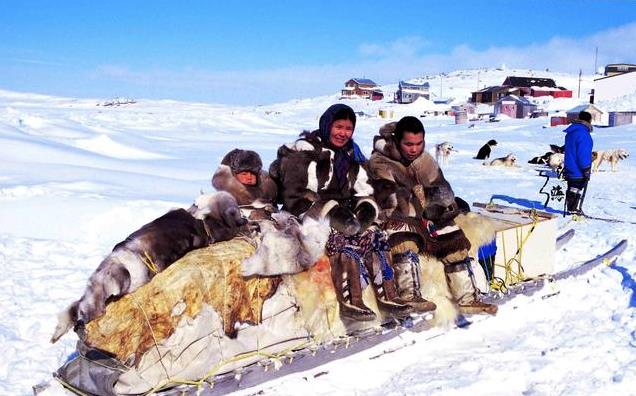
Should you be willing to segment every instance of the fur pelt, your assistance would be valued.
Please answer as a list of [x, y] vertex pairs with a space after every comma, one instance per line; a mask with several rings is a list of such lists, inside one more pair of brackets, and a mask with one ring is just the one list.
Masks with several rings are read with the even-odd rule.
[[613, 150], [605, 150], [597, 151], [593, 152], [592, 171], [597, 172], [600, 165], [605, 161], [609, 162], [611, 166], [611, 171], [614, 172], [616, 171], [616, 167], [619, 161], [625, 159], [629, 157], [629, 152], [624, 149], [615, 149]]
[[219, 165], [215, 173], [212, 178], [212, 185], [216, 190], [227, 192], [234, 196], [243, 210], [244, 214], [252, 219], [259, 220], [265, 216], [257, 217], [251, 215], [253, 210], [271, 213], [275, 210], [275, 206], [277, 190], [277, 186], [266, 171], [261, 170], [257, 177], [257, 184], [254, 186], [248, 186], [239, 182], [228, 165]]
[[[440, 260], [430, 256], [420, 255], [421, 273], [421, 290], [423, 297], [434, 302], [437, 306], [434, 319], [435, 324], [449, 326], [453, 324], [458, 312], [449, 289], [444, 271], [444, 265]], [[478, 257], [478, 248], [492, 241], [495, 237], [496, 230], [493, 222], [488, 217], [472, 212], [455, 216], [455, 222], [465, 234], [471, 245], [469, 256], [474, 257]], [[481, 271], [479, 264], [475, 262], [472, 267], [474, 272]]]
[[330, 230], [328, 220], [315, 220], [311, 218], [305, 218], [302, 224], [292, 215], [287, 212], [272, 213], [272, 221], [260, 221], [262, 237], [254, 255], [247, 258], [242, 262], [242, 272], [243, 276], [261, 275], [268, 276], [286, 274], [294, 274], [305, 270], [314, 264], [324, 253], [324, 248], [328, 238]]
[[421, 185], [424, 190], [426, 201], [423, 206], [424, 210], [428, 204], [449, 207], [454, 201], [454, 194], [441, 169], [433, 157], [425, 151], [415, 160], [409, 163], [403, 160], [392, 134], [395, 129], [395, 122], [384, 125], [380, 130], [380, 134], [374, 137], [374, 150], [370, 158], [368, 166], [374, 190], [376, 200], [381, 209], [383, 218], [387, 218], [394, 213], [406, 216], [418, 215], [413, 188], [417, 185]]
[[103, 314], [107, 303], [131, 292], [150, 281], [153, 277], [192, 250], [204, 247], [218, 241], [228, 240], [235, 236], [246, 220], [242, 218], [236, 201], [230, 194], [223, 192], [200, 195], [189, 210], [179, 209], [173, 210], [145, 225], [115, 246], [113, 250], [100, 264], [96, 270], [90, 277], [85, 291], [82, 297], [71, 305], [58, 316], [58, 324], [50, 342], [55, 342], [74, 325], [81, 323], [85, 324]]

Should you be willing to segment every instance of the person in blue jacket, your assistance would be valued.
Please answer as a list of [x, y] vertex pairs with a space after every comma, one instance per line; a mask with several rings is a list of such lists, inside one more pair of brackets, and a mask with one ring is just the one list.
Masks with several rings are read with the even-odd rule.
[[590, 113], [585, 111], [581, 111], [577, 119], [563, 131], [566, 133], [565, 142], [564, 175], [567, 182], [566, 201], [566, 207], [568, 214], [583, 214], [582, 208], [584, 193], [590, 178], [591, 172], [593, 141], [591, 135], [592, 127], [591, 123], [592, 117]]

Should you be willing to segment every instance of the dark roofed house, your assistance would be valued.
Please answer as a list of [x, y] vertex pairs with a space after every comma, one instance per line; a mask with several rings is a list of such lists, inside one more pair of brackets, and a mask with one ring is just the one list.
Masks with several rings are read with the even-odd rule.
[[605, 66], [604, 76], [612, 76], [630, 72], [636, 71], [636, 64], [619, 63], [617, 64], [609, 64]]
[[[345, 88], [341, 92], [342, 97], [346, 98], [355, 97], [359, 97], [371, 99], [374, 95], [374, 91], [382, 92], [375, 88], [378, 86], [375, 82], [369, 79], [361, 78], [353, 78], [345, 82]], [[376, 99], [378, 96], [376, 92]]]
[[572, 97], [572, 91], [565, 88], [557, 86], [554, 80], [550, 78], [527, 77], [509, 76], [504, 81], [502, 85], [505, 86], [519, 88], [522, 93], [526, 96], [538, 97], [545, 96], [552, 96], [555, 98], [561, 97], [570, 98]]
[[491, 86], [482, 89], [478, 91], [472, 92], [471, 102], [476, 103], [484, 103], [491, 104], [504, 97], [511, 94], [514, 95], [520, 95], [520, 89], [503, 86]]
[[411, 103], [421, 97], [428, 99], [430, 98], [430, 92], [429, 94], [430, 85], [427, 81], [423, 84], [418, 84], [408, 83], [403, 81], [399, 81], [398, 89], [395, 95], [395, 100], [399, 103]]
[[494, 105], [494, 112], [496, 115], [501, 114], [505, 114], [512, 118], [528, 118], [533, 112], [537, 110], [537, 106], [529, 101], [527, 98], [514, 95], [508, 95], [498, 100]]

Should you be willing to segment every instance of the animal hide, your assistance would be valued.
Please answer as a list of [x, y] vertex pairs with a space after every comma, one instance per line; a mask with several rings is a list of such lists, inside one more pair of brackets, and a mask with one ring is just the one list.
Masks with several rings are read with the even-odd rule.
[[324, 247], [327, 241], [330, 230], [328, 221], [324, 219], [316, 220], [305, 216], [302, 224], [293, 216], [286, 212], [272, 214], [273, 222], [267, 221], [260, 221], [262, 237], [254, 255], [245, 259], [242, 264], [242, 272], [243, 276], [261, 275], [268, 276], [286, 274], [294, 274], [305, 270], [315, 263], [324, 252]]
[[254, 252], [254, 247], [244, 240], [234, 239], [191, 252], [166, 270], [155, 277], [152, 282], [140, 288], [136, 291], [107, 306], [105, 314], [86, 325], [85, 341], [88, 345], [111, 353], [123, 362], [136, 363], [139, 357], [157, 342], [171, 335], [180, 321], [197, 316], [204, 305], [209, 305], [222, 317], [224, 333], [233, 338], [237, 332], [237, 324], [248, 323], [256, 324], [261, 322], [261, 312], [264, 301], [274, 293], [280, 278], [258, 278], [244, 279], [240, 273], [241, 260]]
[[200, 195], [188, 211], [181, 209], [173, 210], [145, 225], [115, 246], [113, 250], [100, 264], [96, 270], [90, 277], [84, 293], [80, 299], [73, 303], [58, 316], [58, 324], [51, 339], [53, 344], [74, 325], [87, 323], [103, 314], [106, 304], [111, 301], [134, 291], [190, 251], [207, 246], [212, 242], [227, 240], [234, 237], [246, 220], [242, 218], [236, 200], [227, 192]]

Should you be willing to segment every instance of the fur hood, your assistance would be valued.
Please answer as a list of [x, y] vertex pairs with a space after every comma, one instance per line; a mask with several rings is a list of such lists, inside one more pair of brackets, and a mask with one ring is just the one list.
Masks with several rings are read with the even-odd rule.
[[444, 177], [443, 173], [436, 161], [426, 150], [414, 161], [408, 162], [403, 159], [393, 138], [396, 122], [392, 122], [381, 127], [378, 135], [374, 137], [374, 149], [369, 162], [369, 171], [375, 193], [376, 201], [386, 217], [396, 211], [402, 215], [411, 216], [415, 215], [417, 205], [414, 204], [413, 187], [420, 184], [424, 189], [427, 207], [432, 206], [445, 208], [453, 205], [455, 197], [451, 187]]
[[271, 204], [275, 202], [277, 188], [273, 180], [269, 177], [268, 173], [262, 170], [258, 174], [256, 186], [247, 186], [242, 184], [235, 178], [230, 166], [220, 164], [212, 178], [212, 186], [219, 191], [226, 191], [236, 198], [238, 204], [242, 206], [249, 205], [260, 202], [263, 204]]

